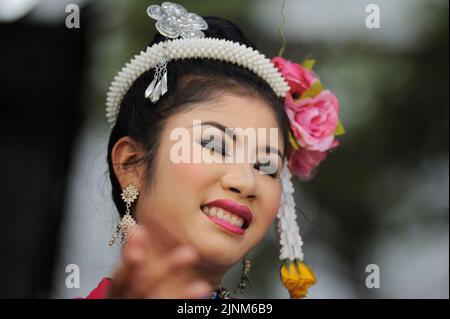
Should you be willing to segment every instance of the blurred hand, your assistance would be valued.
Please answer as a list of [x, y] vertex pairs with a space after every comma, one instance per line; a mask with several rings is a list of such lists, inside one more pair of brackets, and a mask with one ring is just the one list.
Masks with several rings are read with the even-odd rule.
[[109, 294], [110, 298], [174, 298], [178, 299], [193, 298], [208, 298], [212, 289], [209, 283], [205, 281], [196, 280], [188, 284], [182, 288], [174, 288], [172, 275], [178, 271], [194, 266], [198, 262], [199, 257], [195, 250], [186, 246], [181, 246], [164, 254], [158, 254], [150, 248], [149, 236], [146, 230], [141, 226], [137, 226], [132, 232], [122, 250], [122, 259], [113, 277], [112, 284]]

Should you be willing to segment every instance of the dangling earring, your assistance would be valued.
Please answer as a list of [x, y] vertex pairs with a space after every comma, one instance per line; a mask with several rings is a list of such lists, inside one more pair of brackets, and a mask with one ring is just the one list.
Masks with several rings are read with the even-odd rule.
[[238, 291], [242, 294], [246, 290], [247, 286], [247, 285], [251, 285], [251, 282], [249, 276], [251, 265], [251, 261], [245, 256], [244, 255], [243, 262], [243, 268], [239, 285], [236, 289], [236, 291]]
[[136, 225], [135, 221], [131, 215], [130, 209], [131, 205], [137, 198], [139, 194], [138, 190], [136, 188], [133, 184], [129, 184], [123, 191], [121, 195], [122, 199], [126, 204], [126, 210], [125, 214], [122, 218], [120, 223], [117, 226], [112, 238], [109, 242], [109, 246], [112, 246], [120, 232], [121, 236], [121, 244], [123, 245], [126, 243], [128, 236], [131, 231]]

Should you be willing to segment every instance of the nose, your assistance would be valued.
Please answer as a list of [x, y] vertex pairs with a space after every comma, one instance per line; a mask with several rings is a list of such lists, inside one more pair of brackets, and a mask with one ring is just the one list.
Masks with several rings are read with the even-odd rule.
[[238, 194], [242, 198], [252, 199], [256, 197], [257, 189], [257, 183], [252, 169], [248, 163], [242, 163], [230, 165], [230, 168], [226, 175], [223, 176], [221, 182], [224, 189]]

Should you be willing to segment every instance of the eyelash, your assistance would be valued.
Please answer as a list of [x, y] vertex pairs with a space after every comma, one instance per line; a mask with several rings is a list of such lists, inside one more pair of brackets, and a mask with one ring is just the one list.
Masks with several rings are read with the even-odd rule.
[[[217, 144], [210, 144], [210, 141], [208, 140], [203, 139], [199, 141], [199, 143], [201, 146], [211, 150], [214, 150], [219, 149], [221, 152], [223, 157], [224, 156], [228, 156], [229, 154], [225, 152], [225, 145], [220, 146]], [[272, 173], [274, 174], [265, 174], [270, 176], [273, 178], [278, 178], [280, 174], [276, 173]], [[258, 170], [260, 170], [261, 164], [262, 163], [255, 163], [253, 167]]]
[[[268, 175], [272, 177], [273, 178], [278, 178], [279, 174], [278, 176], [278, 173], [275, 173], [271, 174], [266, 174], [264, 175]], [[257, 170], [261, 170], [259, 168], [261, 165], [261, 163], [255, 163], [254, 168], [259, 169]]]

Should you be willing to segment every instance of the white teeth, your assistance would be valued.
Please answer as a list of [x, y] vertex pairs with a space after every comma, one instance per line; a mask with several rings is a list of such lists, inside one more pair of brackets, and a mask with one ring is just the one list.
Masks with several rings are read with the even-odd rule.
[[237, 227], [242, 227], [242, 226], [244, 222], [244, 220], [242, 218], [238, 217], [237, 218], [235, 224]]
[[217, 207], [203, 207], [203, 212], [211, 216], [213, 216], [223, 220], [233, 225], [238, 227], [242, 227], [244, 223], [244, 219], [240, 217], [222, 209]]

